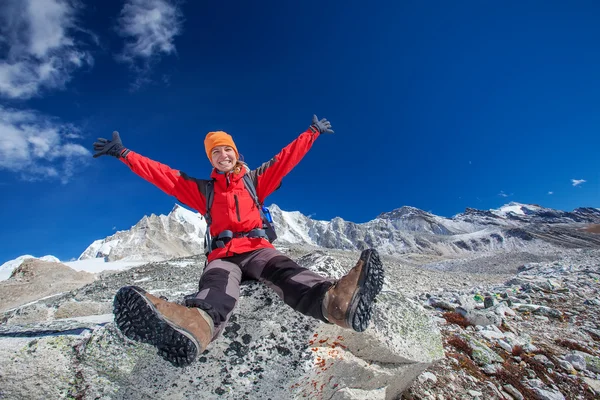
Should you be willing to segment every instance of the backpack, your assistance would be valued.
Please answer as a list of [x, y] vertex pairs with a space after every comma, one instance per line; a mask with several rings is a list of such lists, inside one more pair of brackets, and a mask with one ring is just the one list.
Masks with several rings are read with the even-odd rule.
[[[253, 199], [260, 213], [261, 219], [263, 223], [262, 230], [263, 228], [266, 237], [271, 243], [277, 239], [277, 237], [270, 212], [268, 208], [259, 202], [255, 187], [252, 180], [248, 174], [244, 174], [243, 178], [244, 185]], [[210, 233], [210, 227], [212, 220], [210, 213], [214, 196], [214, 180], [209, 180], [206, 185], [206, 213], [204, 216], [207, 224], [205, 236], [205, 254], [209, 254], [212, 250], [211, 243], [212, 239]]]

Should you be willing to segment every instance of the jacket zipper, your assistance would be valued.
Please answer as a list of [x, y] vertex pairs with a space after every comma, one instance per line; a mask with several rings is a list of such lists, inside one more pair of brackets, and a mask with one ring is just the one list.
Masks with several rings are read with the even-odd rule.
[[239, 222], [241, 222], [240, 214], [239, 209], [239, 205], [237, 195], [234, 195], [235, 205], [236, 209], [236, 213], [238, 221]]

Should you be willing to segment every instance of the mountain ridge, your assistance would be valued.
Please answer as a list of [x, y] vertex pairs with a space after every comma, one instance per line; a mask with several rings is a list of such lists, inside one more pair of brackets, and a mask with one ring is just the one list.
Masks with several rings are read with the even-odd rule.
[[[487, 210], [468, 208], [450, 218], [439, 216], [411, 206], [405, 206], [380, 214], [372, 220], [362, 223], [356, 223], [336, 217], [329, 221], [315, 220], [297, 211], [283, 211], [274, 203], [270, 207], [279, 239], [274, 243], [278, 248], [294, 244], [303, 244], [331, 249], [358, 250], [373, 247], [386, 254], [418, 253], [451, 256], [468, 252], [507, 250], [531, 246], [562, 245], [567, 246], [600, 246], [600, 240], [593, 230], [585, 227], [600, 224], [600, 208], [580, 207], [570, 211], [555, 210], [536, 205], [511, 202], [497, 209]], [[102, 258], [106, 261], [158, 261], [203, 253], [206, 224], [202, 216], [176, 203], [168, 215], [154, 215], [144, 216], [128, 230], [119, 231], [103, 239], [96, 240], [81, 253], [78, 260]], [[18, 259], [35, 258], [31, 256], [23, 256], [0, 265], [0, 273], [5, 270], [6, 275], [19, 265]], [[54, 256], [45, 256], [56, 261]]]

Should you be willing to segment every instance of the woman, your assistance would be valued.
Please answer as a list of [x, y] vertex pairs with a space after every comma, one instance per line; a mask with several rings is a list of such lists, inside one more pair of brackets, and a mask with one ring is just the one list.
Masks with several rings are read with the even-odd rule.
[[[260, 234], [263, 223], [256, 203], [244, 185], [243, 176], [247, 173], [254, 184], [259, 202], [263, 204], [266, 197], [279, 187], [282, 179], [298, 164], [321, 133], [333, 133], [329, 120], [314, 118], [310, 127], [272, 159], [251, 172], [239, 159], [239, 153], [231, 136], [221, 131], [209, 132], [204, 141], [206, 153], [213, 167], [210, 180], [192, 178], [184, 173], [142, 156], [124, 147], [117, 132], [113, 132], [112, 140], [100, 139], [94, 144], [95, 158], [105, 154], [117, 157], [135, 173], [203, 215], [207, 215], [206, 184], [212, 181], [213, 201], [210, 210], [210, 235], [213, 239], [209, 246], [208, 262], [201, 276], [198, 293], [186, 297], [185, 306], [158, 298], [135, 286], [122, 287], [114, 298], [114, 310], [117, 326], [129, 338], [151, 344], [157, 347], [161, 356], [176, 366], [184, 366], [192, 363], [223, 330], [239, 297], [241, 279], [259, 280], [275, 290], [284, 302], [303, 314], [361, 332], [366, 329], [370, 321], [373, 301], [383, 285], [383, 269], [377, 253], [374, 249], [364, 250], [357, 265], [338, 281], [334, 282], [298, 265], [275, 249], [266, 236]], [[219, 235], [226, 231], [230, 232], [227, 236]]]

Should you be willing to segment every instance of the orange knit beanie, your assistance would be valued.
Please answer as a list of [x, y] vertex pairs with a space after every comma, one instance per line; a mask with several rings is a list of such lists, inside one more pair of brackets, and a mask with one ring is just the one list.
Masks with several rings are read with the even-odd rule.
[[205, 149], [208, 158], [212, 161], [211, 152], [214, 147], [219, 146], [229, 146], [233, 148], [235, 152], [237, 158], [239, 159], [239, 154], [235, 144], [231, 136], [223, 131], [214, 131], [207, 134], [204, 141]]

